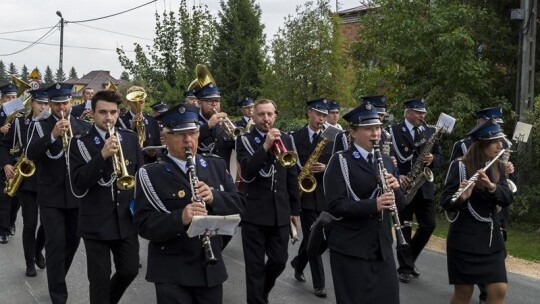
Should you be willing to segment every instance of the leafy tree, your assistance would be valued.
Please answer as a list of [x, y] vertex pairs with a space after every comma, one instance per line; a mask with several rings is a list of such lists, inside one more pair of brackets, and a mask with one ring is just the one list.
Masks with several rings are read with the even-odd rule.
[[69, 78], [72, 79], [78, 79], [78, 76], [76, 71], [74, 67], [71, 67], [69, 74]]
[[0, 85], [2, 85], [8, 82], [9, 80], [9, 79], [6, 73], [6, 70], [4, 62], [1, 59], [0, 61]]
[[23, 65], [23, 67], [21, 69], [21, 75], [20, 75], [22, 80], [26, 82], [28, 81], [29, 72], [27, 67], [25, 66], [27, 65]]
[[18, 76], [18, 72], [16, 66], [12, 63], [10, 63], [9, 70], [9, 75], [7, 76], [15, 75], [13, 76]]
[[259, 96], [261, 87], [261, 75], [263, 71], [265, 54], [264, 49], [265, 36], [263, 34], [264, 27], [261, 23], [261, 8], [254, 0], [220, 0], [221, 10], [219, 14], [220, 22], [217, 26], [217, 40], [211, 61], [212, 73], [219, 79], [218, 84], [227, 110], [237, 109], [236, 105], [238, 101], [247, 96], [255, 98]]
[[62, 81], [66, 80], [66, 76], [62, 68], [58, 68], [55, 75], [55, 80], [58, 82], [64, 82]]
[[356, 90], [360, 95], [378, 93], [388, 95], [390, 102], [390, 108], [396, 116], [401, 116], [403, 100], [415, 97], [425, 97], [429, 106], [428, 121], [435, 121], [440, 112], [445, 112], [459, 119], [455, 136], [448, 141], [459, 138], [474, 124], [472, 114], [480, 108], [502, 104], [507, 109], [511, 106], [507, 101], [512, 94], [507, 84], [509, 68], [511, 69], [515, 51], [509, 24], [491, 5], [480, 5], [479, 1], [422, 1], [372, 0], [373, 9], [359, 20], [360, 33], [358, 42], [354, 47], [354, 57], [357, 67], [357, 77]]
[[180, 100], [187, 85], [194, 77], [193, 72], [196, 63], [208, 62], [209, 53], [212, 48], [215, 22], [206, 6], [196, 6], [188, 10], [187, 0], [181, 0], [178, 14], [164, 11], [160, 16], [156, 11], [156, 22], [155, 35], [152, 47], [148, 46], [143, 47], [135, 42], [135, 59], [130, 59], [122, 48], [117, 49], [121, 65], [138, 81], [144, 83], [147, 90], [153, 98], [164, 100]]
[[55, 82], [55, 78], [53, 74], [52, 69], [48, 66], [47, 65], [45, 72], [44, 78], [43, 81], [43, 85], [45, 88], [51, 85]]
[[340, 31], [340, 23], [338, 18], [332, 16], [328, 0], [319, 0], [315, 2], [306, 2], [303, 7], [298, 7], [296, 17], [288, 16], [283, 27], [278, 32], [271, 44], [272, 57], [268, 62], [268, 67], [264, 79], [264, 94], [280, 103], [279, 107], [293, 117], [301, 117], [305, 112], [306, 107], [305, 102], [315, 98], [324, 97], [337, 100], [346, 106], [353, 103], [351, 93], [352, 73], [348, 72], [349, 66], [349, 61], [344, 44], [344, 39]]
[[120, 79], [126, 81], [130, 81], [130, 77], [128, 72], [127, 71], [123, 71], [121, 74]]

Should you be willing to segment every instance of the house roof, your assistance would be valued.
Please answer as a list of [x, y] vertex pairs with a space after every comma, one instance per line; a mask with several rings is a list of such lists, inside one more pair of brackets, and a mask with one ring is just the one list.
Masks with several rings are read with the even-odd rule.
[[83, 87], [72, 95], [75, 97], [81, 96], [83, 90], [87, 88], [91, 88], [95, 91], [104, 90], [108, 83], [110, 79], [115, 85], [119, 85], [123, 81], [114, 78], [110, 75], [110, 71], [98, 70], [96, 71], [92, 71], [85, 75], [79, 79], [70, 78], [65, 82], [71, 83], [78, 86], [82, 86]]
[[368, 5], [361, 5], [359, 6], [339, 11], [338, 12], [339, 17], [341, 18], [343, 23], [350, 23], [357, 22], [358, 17], [366, 13], [370, 10], [374, 9], [375, 7]]

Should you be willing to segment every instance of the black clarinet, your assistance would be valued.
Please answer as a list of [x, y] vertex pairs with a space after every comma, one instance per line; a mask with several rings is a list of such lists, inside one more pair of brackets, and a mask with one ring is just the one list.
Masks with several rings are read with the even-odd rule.
[[[186, 148], [185, 152], [186, 154], [186, 165], [188, 173], [192, 195], [192, 202], [196, 202], [201, 204], [205, 207], [205, 202], [198, 194], [197, 186], [199, 181], [196, 175], [195, 165], [192, 152], [190, 148]], [[209, 234], [204, 234], [202, 237], [202, 246], [204, 250], [205, 255], [205, 259], [202, 265], [213, 265], [217, 263], [217, 259], [214, 254], [212, 249], [211, 242]]]
[[[374, 144], [374, 154], [377, 161], [377, 168], [379, 181], [381, 185], [382, 189], [382, 193], [387, 193], [394, 191], [387, 185], [385, 177], [387, 173], [382, 157], [380, 149], [378, 144]], [[393, 226], [396, 235], [398, 247], [400, 247], [408, 245], [403, 234], [402, 227], [400, 221], [398, 212], [397, 207], [394, 200], [393, 205], [390, 209], [390, 214], [393, 222]]]

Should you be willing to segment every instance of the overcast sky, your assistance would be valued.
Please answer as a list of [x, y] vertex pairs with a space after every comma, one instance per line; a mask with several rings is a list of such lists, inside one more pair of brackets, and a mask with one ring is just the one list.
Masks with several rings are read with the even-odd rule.
[[[55, 72], [59, 64], [59, 51], [60, 31], [55, 31], [42, 42], [52, 45], [36, 45], [14, 55], [7, 55], [20, 51], [47, 33], [59, 20], [56, 11], [61, 11], [65, 20], [76, 21], [101, 17], [116, 13], [147, 3], [152, 0], [94, 0], [90, 1], [56, 0], [0, 0], [0, 59], [5, 63], [6, 69], [11, 61], [15, 64], [19, 72], [24, 63], [30, 70], [37, 66], [43, 74], [48, 64]], [[118, 78], [123, 70], [119, 63], [115, 48], [122, 45], [126, 51], [133, 50], [133, 43], [137, 42], [143, 45], [152, 45], [155, 21], [154, 13], [157, 9], [161, 13], [164, 9], [177, 11], [180, 0], [159, 0], [154, 3], [124, 14], [101, 20], [79, 24], [69, 23], [64, 27], [64, 48], [63, 67], [67, 74], [73, 65], [80, 76], [94, 70], [109, 70], [112, 76]], [[283, 23], [284, 18], [288, 15], [295, 15], [296, 7], [307, 2], [298, 0], [258, 0], [262, 10], [262, 22], [265, 26], [267, 40], [271, 39]], [[189, 0], [189, 3], [206, 4], [216, 16], [219, 9], [219, 0]], [[361, 0], [339, 0], [339, 10], [358, 6]], [[40, 30], [12, 33], [5, 32], [44, 28]], [[335, 0], [332, 0], [332, 10], [335, 11]], [[103, 31], [104, 30], [118, 32], [119, 34]], [[19, 42], [10, 40], [28, 41]]]

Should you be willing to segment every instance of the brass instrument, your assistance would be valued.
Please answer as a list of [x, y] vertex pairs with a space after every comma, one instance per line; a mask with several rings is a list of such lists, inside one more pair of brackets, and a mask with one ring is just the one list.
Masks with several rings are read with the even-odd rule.
[[24, 116], [24, 114], [22, 110], [17, 110], [19, 111], [15, 111], [7, 116], [3, 126], [5, 126], [9, 124], [13, 123], [13, 122], [16, 118]]
[[[387, 171], [384, 164], [379, 146], [377, 142], [375, 142], [374, 147], [374, 155], [377, 161], [377, 169], [379, 181], [381, 185], [382, 189], [382, 193], [388, 193], [393, 191], [388, 185], [385, 178]], [[402, 228], [398, 212], [397, 207], [394, 200], [392, 208], [390, 208], [391, 216], [393, 223], [393, 227], [395, 231], [397, 242], [398, 247], [408, 246], [408, 244], [403, 234]]]
[[6, 184], [4, 189], [4, 193], [11, 197], [15, 195], [20, 185], [24, 178], [32, 176], [35, 172], [36, 168], [34, 162], [26, 158], [23, 151], [14, 166], [14, 175], [10, 179], [6, 180]]
[[436, 131], [432, 135], [426, 143], [422, 151], [418, 157], [413, 165], [412, 170], [408, 174], [409, 182], [408, 186], [402, 188], [405, 195], [406, 201], [406, 205], [410, 203], [419, 189], [426, 181], [433, 182], [434, 176], [432, 172], [429, 167], [424, 164], [423, 160], [427, 155], [431, 153], [434, 145], [441, 137], [445, 133], [445, 129], [443, 128], [436, 127]]
[[[147, 96], [146, 92], [139, 91], [135, 91], [130, 93], [126, 97], [126, 99], [133, 103], [135, 107], [136, 111], [136, 115], [142, 114], [143, 110], [143, 105]], [[138, 136], [138, 141], [140, 146], [143, 147], [143, 144], [146, 138], [145, 127], [144, 120], [136, 120], [135, 124], [136, 128], [136, 132]]]
[[273, 143], [272, 149], [280, 164], [284, 167], [289, 168], [295, 166], [297, 162], [298, 158], [297, 154], [293, 151], [287, 151], [286, 147], [281, 139], [276, 139]]
[[114, 82], [109, 79], [107, 82], [106, 86], [105, 87], [106, 90], [118, 91], [118, 87], [117, 86]]
[[[479, 174], [477, 171], [476, 173], [467, 180], [467, 184], [464, 186], [460, 186], [458, 190], [452, 197], [451, 202], [454, 203], [458, 200], [461, 195], [466, 191], [475, 183], [478, 178]], [[502, 156], [506, 153], [507, 149], [502, 149], [492, 160], [487, 163], [485, 167], [480, 170], [485, 171], [488, 169]]]
[[[311, 172], [311, 168], [314, 163], [317, 162], [321, 154], [325, 147], [331, 140], [326, 138], [318, 143], [306, 162], [302, 168], [298, 176], [299, 187], [301, 192], [307, 193], [311, 193], [315, 190], [317, 186], [317, 182], [314, 176]], [[325, 124], [320, 124], [319, 128], [322, 132], [325, 128]]]
[[250, 119], [246, 125], [244, 132], [247, 133], [251, 132], [251, 131], [255, 124], [252, 118], [250, 118]]
[[[27, 90], [31, 89], [31, 86], [27, 83], [21, 79], [17, 78], [16, 76], [12, 75], [12, 80], [13, 84], [17, 87], [17, 97], [21, 97]], [[25, 106], [32, 97], [30, 94], [23, 99], [23, 103]]]
[[206, 66], [202, 64], [197, 64], [195, 70], [196, 78], [192, 81], [188, 87], [188, 91], [195, 90], [197, 90], [201, 88], [210, 83], [216, 84], [215, 80], [214, 79]]
[[[186, 158], [186, 166], [189, 174], [190, 188], [192, 195], [192, 202], [201, 204], [205, 207], [205, 202], [198, 194], [197, 186], [199, 182], [198, 178], [196, 174], [195, 165], [192, 152], [190, 148], [185, 148]], [[211, 242], [209, 234], [204, 234], [202, 238], [202, 245], [204, 250], [205, 256], [205, 260], [202, 265], [213, 265], [217, 263], [217, 259], [214, 254], [211, 246]]]
[[[64, 151], [67, 152], [70, 139], [73, 137], [73, 132], [71, 126], [71, 124], [69, 124], [66, 130], [63, 131], [61, 137], [62, 135], [62, 142]], [[67, 119], [64, 117], [64, 113], [62, 110], [61, 112], [61, 119]]]
[[[135, 177], [130, 175], [129, 174], [126, 166], [122, 148], [120, 141], [118, 144], [118, 152], [113, 155], [112, 164], [113, 162], [114, 173], [117, 179], [116, 182], [117, 187], [121, 190], [127, 190], [132, 189], [135, 185]], [[116, 136], [118, 139], [117, 133], [113, 126], [109, 123], [107, 123], [107, 127], [109, 131], [110, 136]]]
[[[219, 123], [229, 138], [233, 139], [238, 136], [245, 134], [245, 130], [244, 128], [239, 126], [238, 127], [227, 117], [225, 117], [221, 119], [220, 118]], [[213, 109], [216, 114], [219, 113], [215, 108]]]

